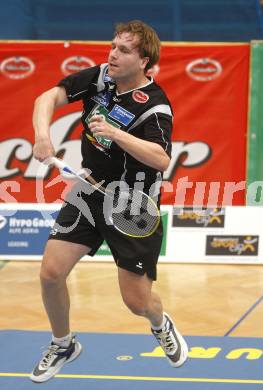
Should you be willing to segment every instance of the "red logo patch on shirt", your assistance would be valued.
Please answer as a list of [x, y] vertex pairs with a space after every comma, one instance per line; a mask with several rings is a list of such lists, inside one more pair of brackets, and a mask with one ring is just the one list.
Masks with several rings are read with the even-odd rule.
[[149, 96], [145, 93], [139, 90], [135, 90], [137, 91], [133, 91], [132, 96], [135, 101], [139, 103], [145, 103], [149, 100]]

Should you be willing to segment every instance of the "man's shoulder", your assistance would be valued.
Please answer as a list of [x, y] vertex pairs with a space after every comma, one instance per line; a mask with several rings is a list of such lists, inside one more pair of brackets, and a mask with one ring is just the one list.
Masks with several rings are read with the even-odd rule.
[[84, 78], [92, 76], [96, 76], [95, 75], [100, 73], [100, 71], [101, 65], [95, 65], [81, 70], [81, 71], [74, 73], [70, 76], [78, 78]]
[[159, 104], [166, 104], [170, 105], [169, 99], [168, 98], [164, 90], [153, 80], [152, 83], [151, 83], [140, 90], [144, 93], [144, 94], [148, 96], [148, 105], [150, 104], [154, 105]]

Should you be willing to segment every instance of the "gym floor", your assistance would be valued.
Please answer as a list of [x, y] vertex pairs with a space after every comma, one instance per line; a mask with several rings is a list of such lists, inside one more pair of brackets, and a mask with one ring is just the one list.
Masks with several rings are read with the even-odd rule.
[[[170, 367], [155, 339], [151, 336], [148, 323], [144, 319], [131, 314], [122, 302], [118, 288], [116, 266], [112, 263], [96, 262], [92, 260], [80, 262], [71, 273], [68, 282], [71, 298], [71, 328], [83, 345], [83, 353], [77, 360], [65, 366], [55, 378], [42, 385], [49, 389], [59, 389], [66, 386], [77, 386], [81, 390], [88, 387], [94, 390], [107, 389], [164, 389], [177, 388], [181, 390], [228, 389], [238, 389], [242, 388], [253, 390], [263, 384], [262, 366], [263, 306], [263, 267], [255, 265], [173, 264], [158, 263], [158, 279], [153, 288], [161, 296], [166, 311], [173, 317], [177, 327], [189, 343], [189, 359], [185, 365], [177, 369]], [[2, 261], [0, 265], [0, 294], [1, 298], [0, 341], [4, 351], [0, 360], [0, 387], [5, 390], [27, 390], [36, 385], [28, 380], [29, 373], [41, 355], [40, 348], [46, 346], [50, 339], [49, 326], [41, 300], [39, 281], [40, 262]]]

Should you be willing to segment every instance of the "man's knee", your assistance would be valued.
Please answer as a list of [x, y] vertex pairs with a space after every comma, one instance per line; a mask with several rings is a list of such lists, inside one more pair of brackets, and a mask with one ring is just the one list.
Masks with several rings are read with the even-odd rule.
[[49, 284], [58, 283], [59, 281], [63, 279], [60, 274], [58, 269], [57, 268], [50, 265], [46, 266], [44, 264], [41, 268], [40, 273], [40, 279], [42, 284]]
[[141, 299], [137, 297], [135, 298], [127, 297], [123, 297], [123, 300], [125, 304], [133, 314], [140, 316], [147, 316], [148, 310], [148, 303], [145, 299]]
[[40, 279], [42, 284], [50, 284], [55, 283], [64, 282], [71, 270], [78, 261], [89, 249], [89, 248], [83, 245], [68, 242], [53, 240], [49, 240], [46, 246], [40, 272]]
[[129, 308], [131, 312], [139, 316], [147, 317], [148, 314], [151, 307], [152, 299], [151, 291], [152, 281], [148, 278], [146, 274], [142, 276], [131, 272], [121, 268], [118, 269], [119, 277], [119, 281], [120, 289], [123, 301], [128, 308]]
[[44, 261], [46, 260], [44, 257], [42, 264], [40, 272], [40, 280], [42, 285], [56, 284], [60, 282], [65, 280], [66, 278], [62, 273], [60, 269], [56, 266], [55, 262], [48, 262]]

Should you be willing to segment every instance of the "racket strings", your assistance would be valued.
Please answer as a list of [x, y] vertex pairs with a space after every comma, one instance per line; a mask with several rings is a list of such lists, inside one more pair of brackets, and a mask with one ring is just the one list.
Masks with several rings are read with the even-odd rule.
[[127, 192], [116, 192], [113, 203], [115, 208], [112, 214], [113, 224], [122, 232], [131, 236], [138, 237], [144, 237], [153, 233], [158, 227], [160, 220], [159, 210], [153, 200], [141, 191], [136, 191], [131, 189]]

